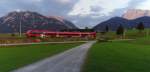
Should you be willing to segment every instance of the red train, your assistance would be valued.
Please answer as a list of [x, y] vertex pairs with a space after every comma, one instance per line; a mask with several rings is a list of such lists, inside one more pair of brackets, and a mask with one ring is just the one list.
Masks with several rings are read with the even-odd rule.
[[85, 37], [92, 38], [96, 38], [96, 32], [53, 32], [45, 30], [30, 30], [26, 32], [26, 36], [29, 37], [74, 37], [87, 38]]

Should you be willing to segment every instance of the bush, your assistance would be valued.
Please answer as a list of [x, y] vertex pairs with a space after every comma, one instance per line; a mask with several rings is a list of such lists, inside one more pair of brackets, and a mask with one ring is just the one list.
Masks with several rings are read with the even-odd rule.
[[13, 33], [10, 35], [13, 37], [17, 36]]
[[106, 37], [104, 38], [100, 38], [99, 37], [98, 42], [108, 42], [109, 40], [110, 39]]

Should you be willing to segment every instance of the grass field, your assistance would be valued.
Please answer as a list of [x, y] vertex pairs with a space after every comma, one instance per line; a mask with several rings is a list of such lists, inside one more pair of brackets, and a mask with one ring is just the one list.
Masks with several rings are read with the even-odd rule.
[[121, 41], [109, 42], [101, 43], [97, 43], [93, 46], [89, 52], [89, 54], [86, 62], [83, 69], [83, 72], [150, 72], [150, 38], [141, 38], [134, 41]]
[[29, 43], [36, 42], [38, 40], [41, 42], [59, 42], [74, 41], [84, 41], [95, 40], [92, 38], [87, 38], [73, 37], [67, 38], [69, 37], [47, 37], [43, 38], [37, 37], [33, 37], [29, 38], [25, 36], [25, 34], [21, 36], [23, 37], [21, 37], [17, 34], [14, 36], [13, 36], [10, 34], [0, 34], [0, 44], [9, 44], [24, 43]]
[[29, 64], [44, 58], [51, 56], [55, 54], [63, 51], [73, 47], [76, 46], [80, 45], [82, 43], [76, 43], [72, 44], [54, 44], [38, 45], [34, 45], [22, 46], [18, 46], [4, 47], [0, 47], [0, 72], [8, 72], [19, 67], [21, 67], [25, 65]]
[[[146, 29], [144, 30], [140, 33], [139, 34], [139, 30], [133, 29], [135, 30], [125, 30], [125, 31], [124, 35], [125, 39], [137, 39], [143, 37], [147, 37], [145, 36], [150, 35], [150, 29]], [[107, 38], [112, 40], [113, 39], [118, 39], [118, 36], [117, 36], [115, 31], [111, 31], [107, 33], [103, 36], [107, 37]], [[98, 38], [103, 35], [101, 33], [97, 33], [97, 38]]]

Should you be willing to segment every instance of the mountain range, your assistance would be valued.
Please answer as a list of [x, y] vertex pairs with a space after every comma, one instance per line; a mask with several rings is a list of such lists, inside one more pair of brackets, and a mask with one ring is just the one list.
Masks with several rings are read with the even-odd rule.
[[[36, 12], [32, 12], [28, 11], [20, 12], [14, 11], [16, 12], [11, 12], [7, 14], [7, 15], [0, 18], [0, 33], [18, 33], [21, 25], [22, 32], [26, 32], [28, 30], [37, 29], [41, 30], [58, 31], [69, 29], [78, 29], [73, 23], [61, 17], [55, 16], [45, 16], [40, 14]], [[106, 21], [100, 23], [93, 28], [96, 31], [104, 31], [106, 26], [108, 26], [110, 30], [115, 30], [119, 27], [118, 26], [122, 25], [124, 28], [129, 29], [135, 28], [137, 25], [138, 24], [141, 22], [143, 23], [145, 27], [150, 28], [150, 11], [146, 10], [138, 10], [134, 9], [132, 10], [130, 9], [121, 16], [123, 17], [114, 17]]]
[[17, 11], [13, 12], [7, 13], [9, 14], [0, 18], [0, 33], [15, 33], [19, 32], [20, 26], [21, 25], [22, 32], [26, 32], [27, 30], [38, 29], [43, 30], [58, 31], [65, 29], [77, 29], [77, 27], [71, 22], [63, 18], [55, 16], [49, 16], [51, 17], [44, 16], [36, 12], [25, 11], [23, 12], [15, 12]]
[[123, 17], [114, 17], [106, 21], [100, 23], [93, 28], [95, 31], [104, 31], [106, 27], [107, 26], [108, 26], [110, 30], [115, 31], [121, 24], [124, 28], [128, 29], [131, 29], [137, 27], [137, 26], [141, 21], [143, 23], [146, 28], [150, 28], [150, 11], [146, 10], [137, 10], [139, 9], [135, 10], [137, 9], [130, 10], [132, 9], [129, 10], [125, 13], [121, 16]]
[[108, 26], [110, 30], [115, 31], [121, 24], [124, 28], [129, 29], [136, 28], [139, 23], [142, 22], [144, 24], [145, 28], [150, 28], [150, 17], [148, 16], [143, 16], [145, 17], [136, 18], [138, 19], [128, 20], [127, 19], [120, 17], [114, 17], [110, 19], [99, 24], [93, 28], [95, 31], [104, 31], [106, 27], [107, 26]]
[[150, 10], [146, 10], [134, 9], [130, 9], [126, 11], [122, 16], [124, 18], [130, 20], [134, 19], [145, 16], [150, 16]]

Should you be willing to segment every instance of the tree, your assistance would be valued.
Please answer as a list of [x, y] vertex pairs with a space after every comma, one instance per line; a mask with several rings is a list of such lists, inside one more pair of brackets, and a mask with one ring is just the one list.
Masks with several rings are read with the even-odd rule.
[[12, 33], [11, 35], [12, 37], [16, 36], [15, 33]]
[[121, 25], [120, 25], [117, 30], [116, 33], [118, 35], [122, 35], [123, 37], [124, 31], [124, 27]]
[[137, 28], [141, 33], [144, 29], [144, 25], [141, 21], [137, 26]]
[[87, 27], [85, 27], [85, 31], [88, 32], [89, 30], [89, 28]]
[[85, 29], [90, 29], [87, 27], [85, 27]]
[[109, 29], [108, 24], [105, 28], [105, 32], [109, 32]]

